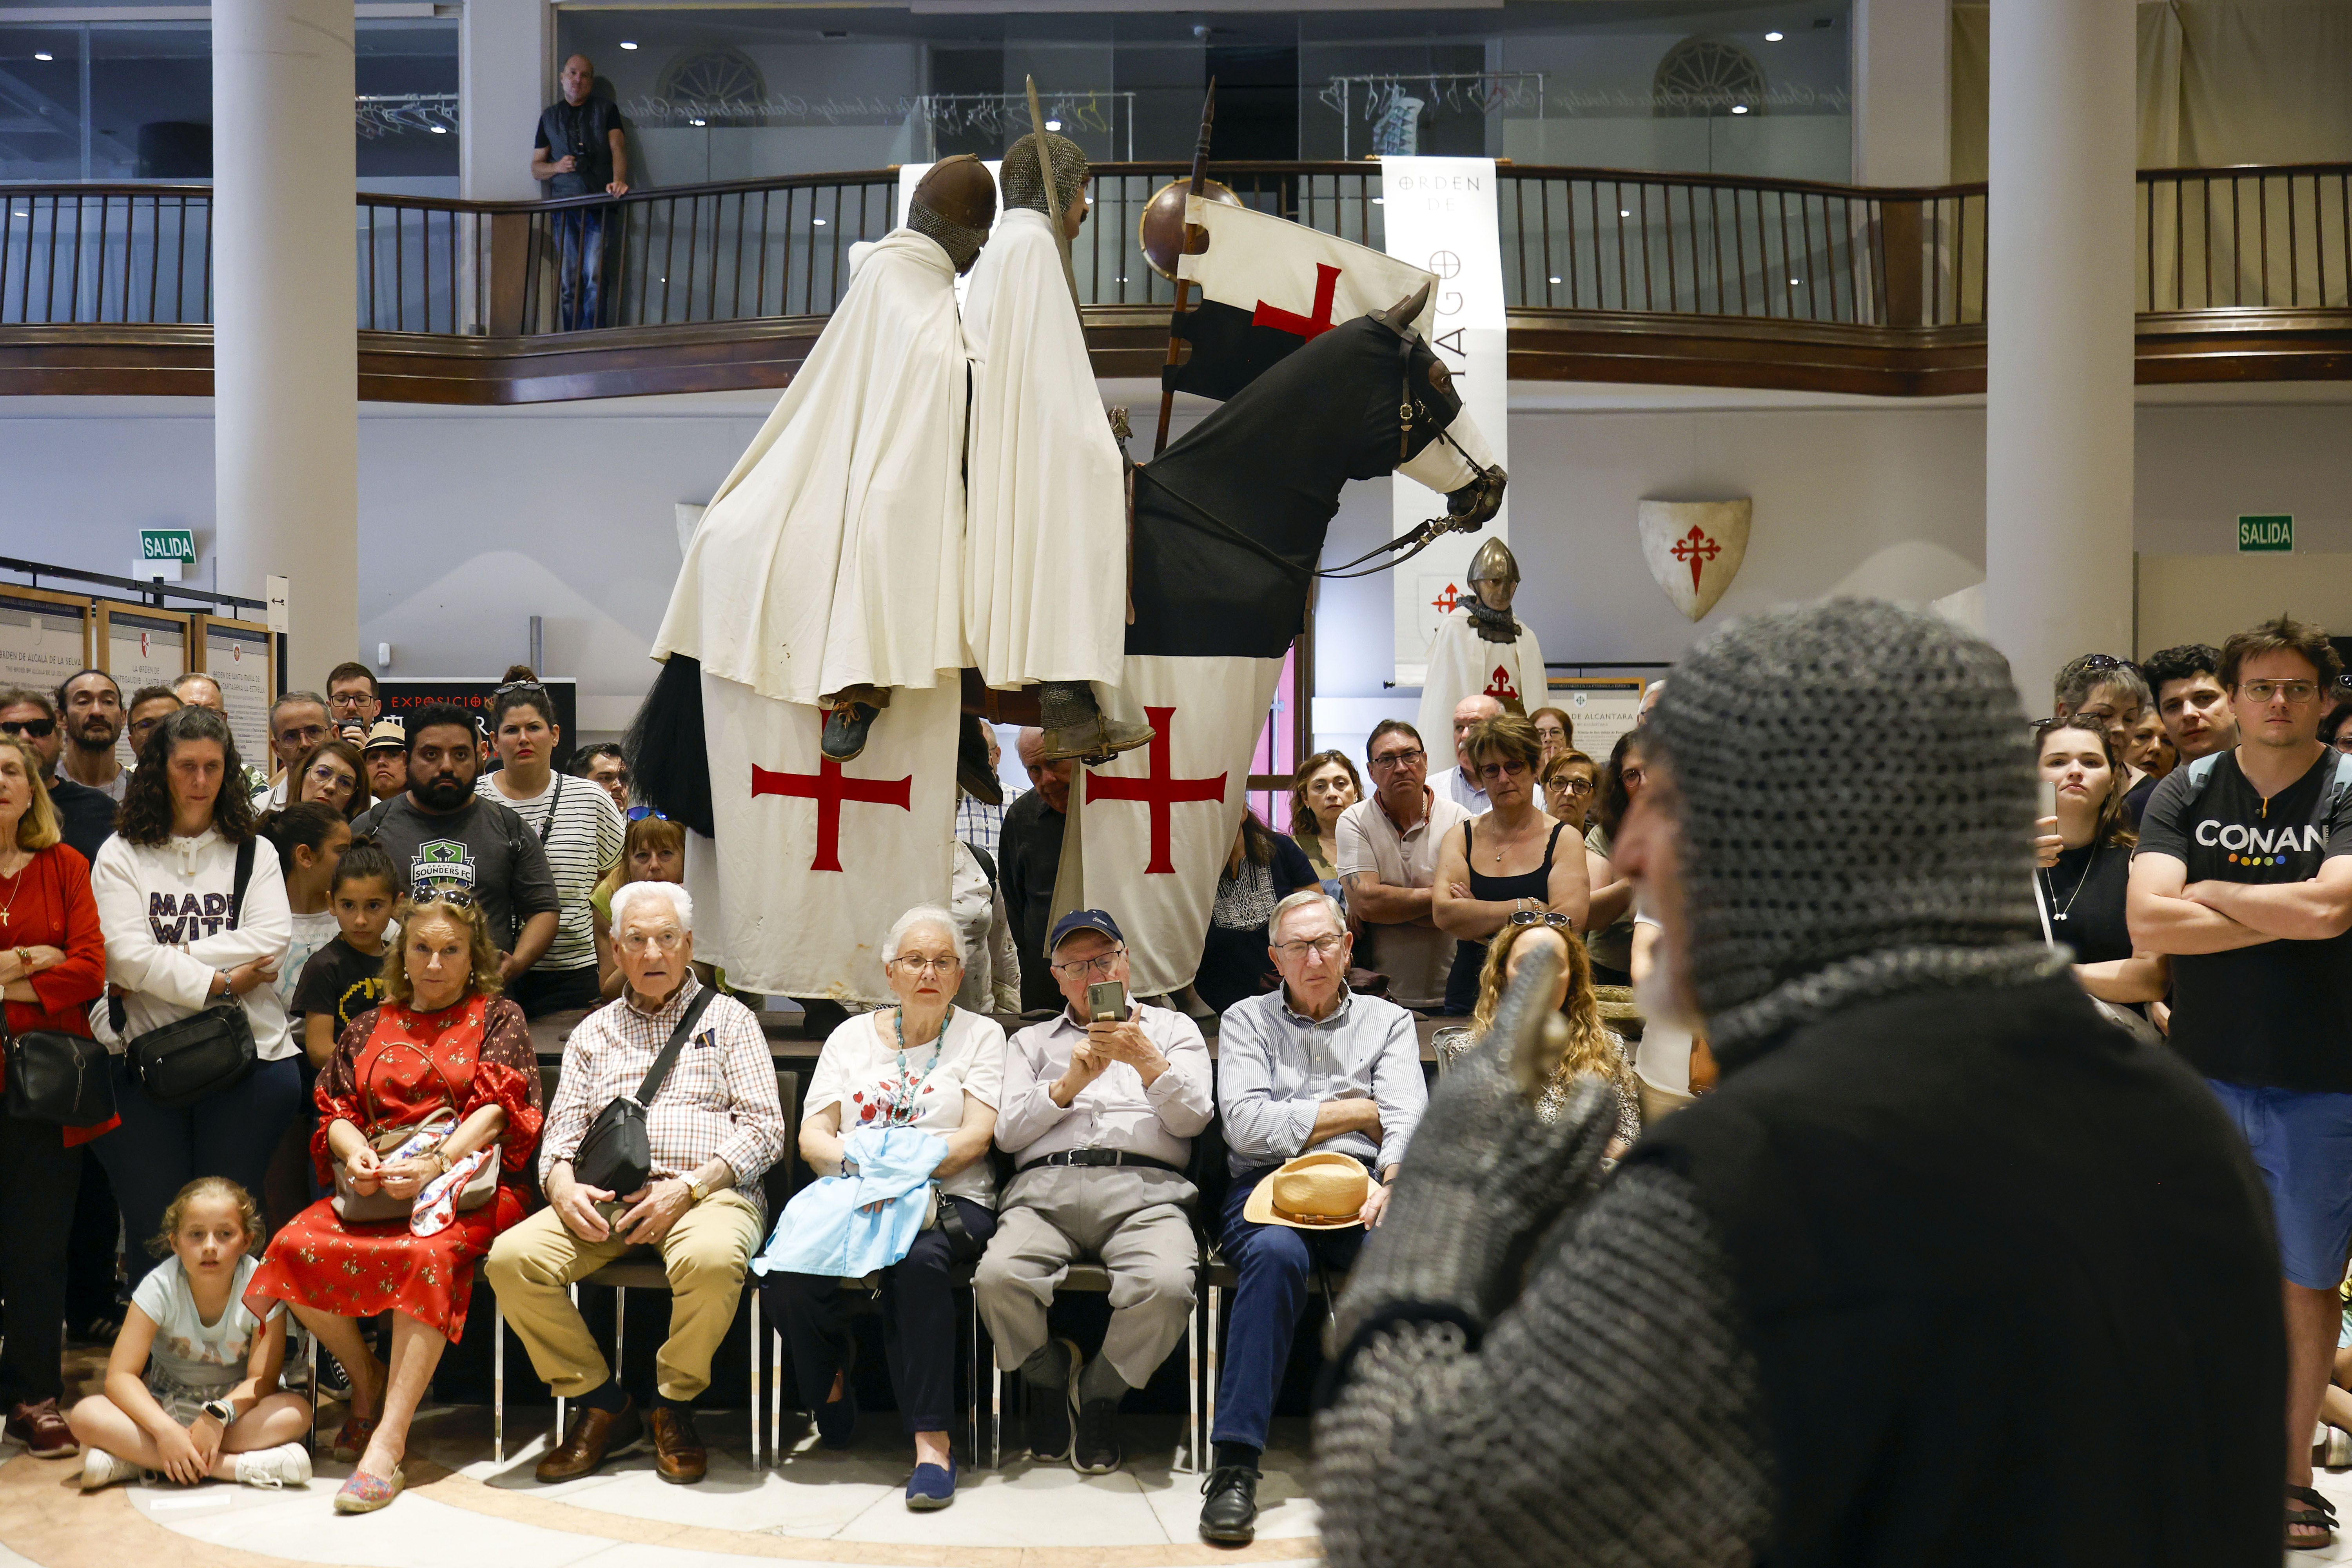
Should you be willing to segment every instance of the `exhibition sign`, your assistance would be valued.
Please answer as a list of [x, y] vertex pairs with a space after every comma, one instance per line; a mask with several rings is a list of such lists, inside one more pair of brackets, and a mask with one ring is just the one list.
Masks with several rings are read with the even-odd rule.
[[[1382, 210], [1387, 253], [1437, 277], [1428, 338], [1499, 465], [1508, 468], [1507, 325], [1497, 222], [1496, 163], [1485, 157], [1388, 156], [1381, 161]], [[1441, 616], [1468, 590], [1463, 574], [1484, 538], [1507, 538], [1508, 499], [1482, 533], [1445, 535], [1393, 576], [1395, 682], [1398, 686], [1421, 687]], [[1396, 531], [1402, 533], [1446, 510], [1446, 498], [1398, 474], [1391, 479]]]
[[90, 602], [28, 588], [0, 588], [0, 683], [49, 692], [89, 663]]
[[1647, 681], [1640, 677], [1583, 678], [1550, 677], [1548, 681], [1549, 704], [1565, 711], [1572, 721], [1572, 747], [1604, 767], [1618, 740], [1635, 726]]
[[[474, 717], [478, 737], [487, 744], [490, 737], [488, 723], [495, 691], [503, 682], [497, 677], [383, 679], [378, 682], [383, 717], [407, 724], [415, 710], [429, 703], [446, 702], [463, 709]], [[555, 710], [554, 720], [562, 734], [551, 762], [558, 771], [568, 768], [577, 742], [577, 681], [571, 678], [541, 678]]]
[[276, 690], [273, 637], [265, 625], [199, 615], [201, 631], [196, 643], [202, 658], [197, 667], [220, 687], [231, 730], [242, 758], [253, 765], [269, 770], [268, 714]]
[[[190, 616], [184, 613], [145, 607], [135, 608], [101, 602], [97, 605], [99, 664], [117, 681], [127, 705], [138, 689], [151, 685], [169, 685], [189, 671]], [[117, 756], [127, 766], [136, 764], [126, 738], [117, 741]]]

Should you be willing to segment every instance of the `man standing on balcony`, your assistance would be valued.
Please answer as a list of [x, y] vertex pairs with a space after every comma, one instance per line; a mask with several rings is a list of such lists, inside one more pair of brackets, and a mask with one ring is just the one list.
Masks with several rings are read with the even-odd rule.
[[[576, 54], [565, 61], [559, 77], [563, 99], [542, 111], [531, 162], [531, 176], [545, 183], [551, 200], [600, 195], [618, 198], [629, 190], [625, 122], [614, 100], [592, 97], [595, 68], [585, 56]], [[598, 205], [566, 209], [555, 215], [559, 273], [559, 330], [582, 330], [600, 326], [600, 286], [611, 207]]]

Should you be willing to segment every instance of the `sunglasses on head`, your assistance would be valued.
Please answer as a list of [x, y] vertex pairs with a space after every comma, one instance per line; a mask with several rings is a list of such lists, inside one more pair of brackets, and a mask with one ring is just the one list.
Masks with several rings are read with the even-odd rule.
[[665, 821], [669, 820], [667, 814], [647, 805], [634, 805], [626, 809], [625, 816], [628, 821], [635, 822], [649, 818]]
[[438, 904], [464, 910], [472, 910], [476, 906], [476, 898], [469, 889], [456, 885], [427, 882], [418, 887], [412, 896], [411, 902], [413, 911], [421, 911], [429, 906]]
[[18, 721], [0, 721], [0, 733], [11, 736], [22, 735], [37, 739], [49, 737], [56, 730], [56, 721], [50, 718]]

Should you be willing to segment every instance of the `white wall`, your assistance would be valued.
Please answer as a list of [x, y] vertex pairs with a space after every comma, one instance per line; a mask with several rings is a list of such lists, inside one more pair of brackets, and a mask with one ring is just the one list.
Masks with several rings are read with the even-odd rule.
[[[1977, 582], [1982, 564], [1982, 409], [1962, 404], [1844, 404], [1665, 389], [1524, 386], [1514, 391], [1513, 542], [1528, 581], [1518, 602], [1553, 660], [1668, 660], [1730, 616], [1841, 589], [1925, 601]], [[673, 506], [707, 500], [773, 403], [760, 393], [485, 410], [362, 405], [360, 651], [394, 643], [395, 674], [491, 674], [525, 656], [529, 616], [544, 616], [546, 672], [582, 680], [583, 730], [618, 730], [651, 676], [646, 654], [679, 563]], [[0, 402], [0, 554], [123, 573], [142, 526], [193, 526], [211, 574], [213, 492], [210, 405], [199, 399], [26, 398]], [[2142, 407], [2138, 413], [2138, 550], [2146, 555], [2231, 554], [2239, 511], [2292, 511], [2303, 552], [2352, 553], [2352, 404]], [[1754, 530], [1742, 574], [1704, 623], [1687, 624], [1647, 575], [1633, 531], [1638, 500], [1746, 495], [1755, 501]], [[1318, 696], [1331, 700], [1334, 736], [1360, 742], [1353, 698], [1412, 708], [1412, 694], [1384, 690], [1391, 620], [1385, 578], [1325, 584], [1318, 605]], [[1341, 560], [1386, 538], [1391, 517], [1384, 481], [1350, 486], [1327, 545]], [[1115, 389], [1147, 430], [1150, 410], [1134, 387]]]

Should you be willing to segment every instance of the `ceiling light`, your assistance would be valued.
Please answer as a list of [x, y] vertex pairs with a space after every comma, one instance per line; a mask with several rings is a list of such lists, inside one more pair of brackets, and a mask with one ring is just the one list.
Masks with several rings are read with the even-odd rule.
[[1373, 197], [1371, 200], [1371, 205], [1384, 205], [1384, 197]]
[[703, 119], [697, 118], [695, 119], [690, 119], [689, 123], [691, 127], [704, 127], [708, 122]]
[[[634, 41], [624, 40], [620, 42], [619, 47], [625, 51], [634, 51], [639, 48], [639, 45]], [[1772, 36], [1777, 37], [1778, 34]]]
[[37, 61], [47, 62], [53, 60], [54, 57], [50, 52], [37, 52], [33, 57]]
[[1743, 104], [1733, 106], [1731, 112], [1735, 115], [1744, 115], [1749, 112], [1748, 106]]
[[828, 221], [822, 217], [817, 217], [813, 220], [815, 226], [825, 226]]
[[28, 212], [23, 211], [13, 211], [11, 216], [20, 218], [27, 217], [29, 216]]
[[1551, 277], [1547, 279], [1549, 284], [1556, 285], [1562, 283], [1562, 279], [1559, 277]]
[[428, 127], [433, 134], [447, 134], [447, 127], [441, 125], [436, 124]]
[[1801, 280], [1797, 279], [1790, 279], [1790, 286], [1793, 288], [1801, 286]]
[[[1785, 35], [1779, 30], [1768, 31], [1764, 36], [1767, 42], [1781, 42]], [[625, 47], [632, 46], [624, 45]]]
[[1620, 209], [1619, 216], [1622, 218], [1629, 218], [1632, 215], [1629, 209]]
[[1045, 128], [1048, 132], [1058, 132], [1062, 128], [1062, 123], [1057, 118], [1045, 121]]

